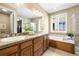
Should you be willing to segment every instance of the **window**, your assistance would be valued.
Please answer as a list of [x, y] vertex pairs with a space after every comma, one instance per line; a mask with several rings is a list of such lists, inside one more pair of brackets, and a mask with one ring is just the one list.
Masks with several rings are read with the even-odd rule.
[[59, 22], [59, 31], [65, 31], [65, 22]]
[[55, 23], [53, 23], [53, 28], [52, 26], [54, 32], [55, 28]]
[[51, 17], [51, 25], [50, 26], [51, 32], [67, 32], [67, 13], [62, 13], [64, 14], [60, 14], [52, 16]]

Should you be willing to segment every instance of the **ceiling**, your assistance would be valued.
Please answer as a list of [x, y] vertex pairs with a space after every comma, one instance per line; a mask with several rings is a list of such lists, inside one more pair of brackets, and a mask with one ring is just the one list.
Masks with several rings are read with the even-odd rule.
[[[39, 10], [39, 9], [35, 9], [34, 4], [33, 3], [2, 3], [2, 5], [5, 5], [5, 6], [15, 9], [17, 13], [21, 16], [22, 16], [27, 18], [35, 18], [35, 17], [39, 17], [43, 15]], [[53, 13], [53, 12], [56, 12], [56, 11], [63, 10], [63, 9], [69, 8], [78, 5], [78, 3], [38, 3], [38, 5], [36, 6], [41, 7], [44, 11], [46, 11], [47, 13]], [[1, 3], [0, 3], [1, 4]], [[36, 5], [36, 4], [35, 5]]]
[[46, 12], [51, 13], [61, 10], [72, 7], [78, 5], [79, 5], [78, 3], [41, 3], [39, 4]]
[[18, 14], [23, 17], [30, 18], [40, 17], [41, 15], [39, 11], [40, 10], [34, 10], [36, 9], [32, 10], [33, 9], [29, 8], [30, 6], [33, 7], [33, 5], [32, 5], [29, 3], [30, 4], [26, 3], [27, 4], [23, 3], [5, 3], [1, 5], [9, 6], [11, 8], [15, 9]]

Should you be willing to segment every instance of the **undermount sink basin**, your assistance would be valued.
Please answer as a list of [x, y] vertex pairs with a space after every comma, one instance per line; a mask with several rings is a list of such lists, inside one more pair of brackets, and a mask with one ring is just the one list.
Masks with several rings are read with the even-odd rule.
[[25, 38], [24, 36], [18, 36], [16, 37], [12, 37], [4, 38], [0, 40], [2, 42], [8, 42], [12, 41], [12, 42], [21, 40]]

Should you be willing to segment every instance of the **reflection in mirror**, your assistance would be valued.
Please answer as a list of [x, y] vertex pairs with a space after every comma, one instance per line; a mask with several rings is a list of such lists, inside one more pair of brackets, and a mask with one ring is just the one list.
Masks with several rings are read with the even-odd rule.
[[17, 33], [22, 33], [22, 18], [18, 18], [17, 21]]
[[[10, 10], [4, 8], [0, 8], [0, 38], [1, 36], [6, 36], [6, 35], [4, 35], [4, 34], [10, 34], [11, 33], [10, 16], [12, 12]], [[3, 35], [2, 35], [3, 34]]]
[[36, 18], [31, 20], [31, 22], [34, 24], [32, 26], [35, 28], [35, 30], [34, 28], [35, 32], [41, 32], [42, 30], [41, 22], [42, 18], [40, 17], [41, 18]]
[[30, 34], [34, 34], [36, 31], [36, 24], [32, 22], [28, 22], [30, 23], [26, 23], [24, 27], [25, 33]]
[[9, 10], [4, 8], [0, 8], [0, 14], [4, 14], [9, 15], [13, 12]]
[[[23, 35], [27, 34], [24, 28], [25, 25], [29, 25], [33, 28], [32, 29], [31, 33], [34, 33], [32, 32], [36, 33], [40, 31], [41, 31], [42, 27], [41, 29], [42, 25], [41, 27], [41, 21], [40, 23], [41, 18], [34, 19], [30, 19], [22, 17], [20, 15], [16, 14], [16, 12], [12, 11], [9, 10], [4, 8], [0, 8], [0, 38], [3, 37], [16, 36], [21, 35], [25, 34]], [[19, 15], [19, 18], [18, 17]]]

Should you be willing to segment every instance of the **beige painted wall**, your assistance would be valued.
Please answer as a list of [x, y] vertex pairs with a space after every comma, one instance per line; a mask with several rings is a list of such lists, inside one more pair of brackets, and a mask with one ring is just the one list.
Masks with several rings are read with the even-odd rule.
[[[78, 14], [79, 13], [79, 6], [76, 6], [71, 8], [68, 8], [69, 9], [62, 10], [54, 13], [52, 13], [50, 14], [50, 17], [51, 15], [61, 14], [61, 13], [67, 13], [68, 14], [67, 17], [69, 17], [67, 18], [67, 32], [74, 32], [74, 29], [77, 29], [77, 31], [76, 32], [79, 32], [79, 21], [78, 20], [79, 20], [79, 17], [77, 16], [77, 18], [74, 19], [72, 19], [72, 16]], [[79, 35], [75, 36], [76, 38], [75, 39], [76, 42], [79, 44], [78, 42], [79, 42]], [[73, 26], [74, 25], [73, 20], [77, 20], [76, 24], [77, 23], [76, 28], [75, 28], [75, 26]], [[78, 18], [78, 19], [77, 18]]]
[[[0, 24], [5, 24], [6, 25], [6, 29], [3, 31], [6, 33], [10, 33], [10, 16], [9, 15], [1, 14], [0, 12]], [[1, 33], [1, 29], [0, 31]]]
[[53, 15], [64, 13], [67, 13], [67, 32], [73, 32], [73, 28], [72, 24], [73, 26], [72, 18], [73, 14], [79, 13], [79, 6], [74, 6], [76, 7], [69, 8], [64, 10], [58, 11], [54, 13], [51, 13], [50, 16]]

